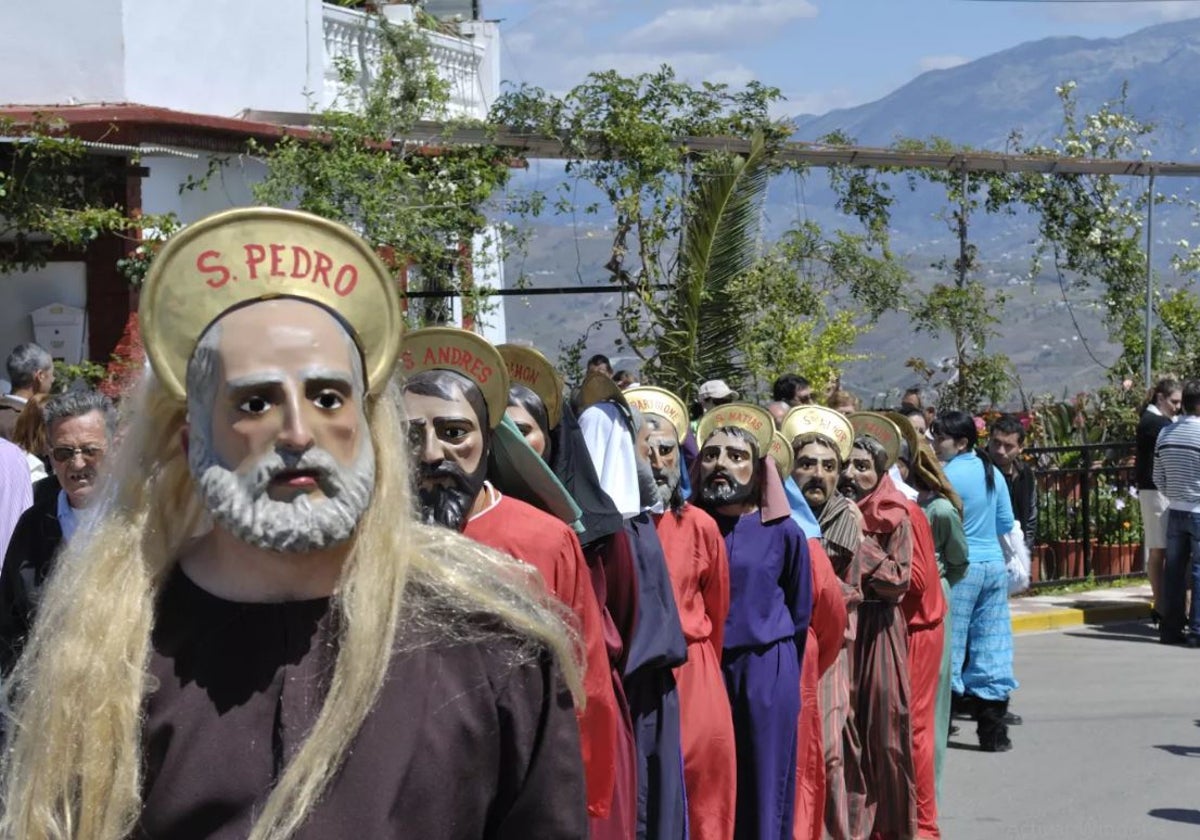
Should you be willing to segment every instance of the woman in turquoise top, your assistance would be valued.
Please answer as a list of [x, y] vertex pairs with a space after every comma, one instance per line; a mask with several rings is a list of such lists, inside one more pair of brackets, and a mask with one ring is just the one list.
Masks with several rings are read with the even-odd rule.
[[1012, 670], [1012, 637], [1005, 563], [999, 538], [1013, 529], [1014, 519], [1006, 483], [983, 450], [977, 448], [978, 431], [970, 414], [951, 410], [940, 414], [932, 427], [935, 451], [943, 464], [945, 474], [963, 502], [963, 527], [967, 542], [969, 563], [965, 577], [951, 586], [952, 633], [951, 638], [951, 683], [954, 694], [977, 713], [979, 745], [983, 751], [1004, 751], [1012, 748], [1004, 721], [1010, 693], [1018, 686]]

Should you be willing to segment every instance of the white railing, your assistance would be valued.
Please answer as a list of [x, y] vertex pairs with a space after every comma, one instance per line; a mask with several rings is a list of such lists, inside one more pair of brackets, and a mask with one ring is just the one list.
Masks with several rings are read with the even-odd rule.
[[[327, 107], [334, 102], [354, 98], [369, 86], [379, 59], [381, 46], [377, 23], [374, 16], [356, 10], [323, 4], [324, 67], [322, 104]], [[490, 104], [486, 99], [480, 71], [484, 50], [473, 39], [424, 30], [430, 42], [432, 56], [441, 77], [450, 87], [449, 116], [484, 118]], [[338, 64], [348, 58], [359, 71], [352, 85], [356, 90], [347, 90], [339, 76]]]

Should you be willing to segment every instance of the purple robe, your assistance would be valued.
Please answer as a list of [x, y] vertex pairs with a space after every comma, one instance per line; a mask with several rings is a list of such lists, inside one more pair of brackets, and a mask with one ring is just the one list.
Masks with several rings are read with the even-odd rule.
[[725, 627], [722, 666], [734, 719], [738, 766], [735, 840], [791, 840], [793, 825], [798, 718], [800, 711], [800, 670], [812, 607], [812, 575], [806, 537], [789, 515], [764, 524], [759, 511], [734, 518], [714, 513], [728, 550], [730, 577], [730, 607]]

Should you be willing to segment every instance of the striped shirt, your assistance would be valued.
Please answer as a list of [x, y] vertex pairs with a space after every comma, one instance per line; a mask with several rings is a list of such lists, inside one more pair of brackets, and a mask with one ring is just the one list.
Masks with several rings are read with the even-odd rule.
[[1200, 512], [1200, 416], [1186, 415], [1174, 424], [1161, 430], [1156, 444], [1153, 475], [1155, 486], [1169, 499], [1169, 509], [1190, 512]]

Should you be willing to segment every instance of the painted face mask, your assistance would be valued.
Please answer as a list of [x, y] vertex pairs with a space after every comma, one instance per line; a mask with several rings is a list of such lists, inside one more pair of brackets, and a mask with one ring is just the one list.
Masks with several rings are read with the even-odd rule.
[[241, 540], [260, 548], [282, 552], [309, 552], [349, 540], [372, 498], [375, 475], [375, 453], [366, 430], [361, 362], [347, 334], [329, 314], [311, 304], [290, 300], [264, 302], [231, 313], [209, 331], [197, 347], [194, 364], [189, 370], [189, 415], [191, 419], [188, 459], [201, 496], [214, 521]]

